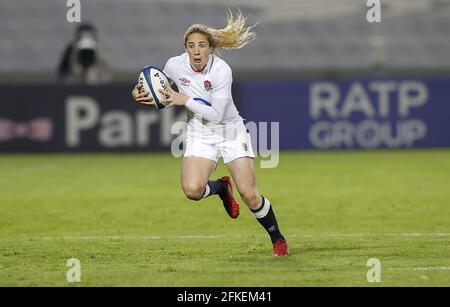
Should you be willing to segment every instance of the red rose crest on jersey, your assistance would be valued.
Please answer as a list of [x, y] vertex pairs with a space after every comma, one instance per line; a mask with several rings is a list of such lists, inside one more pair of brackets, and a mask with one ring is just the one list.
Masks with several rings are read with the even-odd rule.
[[211, 82], [207, 80], [204, 81], [204, 86], [206, 91], [209, 92], [213, 90]]
[[180, 84], [184, 86], [189, 86], [190, 84], [190, 80], [185, 78], [179, 78]]

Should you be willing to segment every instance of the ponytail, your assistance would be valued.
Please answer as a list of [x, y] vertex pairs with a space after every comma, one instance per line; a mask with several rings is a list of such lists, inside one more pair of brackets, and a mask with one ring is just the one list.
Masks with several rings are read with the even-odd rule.
[[212, 28], [201, 24], [194, 24], [187, 29], [184, 35], [184, 44], [186, 45], [188, 36], [193, 33], [200, 33], [205, 34], [208, 38], [209, 43], [213, 50], [217, 48], [228, 49], [240, 49], [256, 37], [255, 33], [251, 31], [254, 26], [246, 27], [246, 18], [242, 16], [241, 12], [239, 11], [236, 17], [233, 16], [232, 11], [228, 9], [227, 12], [227, 24], [225, 28], [219, 29]]

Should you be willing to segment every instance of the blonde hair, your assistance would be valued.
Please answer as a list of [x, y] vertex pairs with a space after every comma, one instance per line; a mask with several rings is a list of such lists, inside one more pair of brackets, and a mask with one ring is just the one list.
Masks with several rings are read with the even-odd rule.
[[228, 8], [227, 13], [227, 24], [225, 28], [220, 29], [216, 29], [200, 24], [194, 24], [187, 29], [184, 35], [184, 44], [186, 48], [188, 36], [193, 33], [200, 33], [205, 35], [208, 37], [208, 41], [213, 50], [217, 48], [230, 49], [240, 49], [252, 40], [256, 38], [256, 34], [250, 30], [255, 26], [245, 27], [246, 19], [238, 9], [238, 15], [234, 18], [232, 11]]

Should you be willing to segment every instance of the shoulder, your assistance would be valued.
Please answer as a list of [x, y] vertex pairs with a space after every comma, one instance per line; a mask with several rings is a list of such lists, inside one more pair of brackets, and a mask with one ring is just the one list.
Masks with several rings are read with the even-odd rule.
[[187, 55], [186, 53], [181, 54], [181, 55], [169, 58], [166, 63], [166, 68], [169, 67], [177, 66], [183, 63], [185, 63]]
[[219, 77], [224, 78], [232, 78], [232, 71], [230, 66], [222, 59], [216, 55], [214, 55], [214, 62], [212, 66], [212, 73]]
[[232, 72], [231, 68], [228, 64], [228, 63], [216, 55], [214, 55], [214, 59], [213, 70], [218, 71], [230, 73]]

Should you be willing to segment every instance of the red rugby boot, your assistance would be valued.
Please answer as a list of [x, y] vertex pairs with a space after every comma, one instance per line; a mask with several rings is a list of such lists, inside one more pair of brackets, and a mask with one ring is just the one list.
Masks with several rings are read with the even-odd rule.
[[275, 242], [273, 245], [273, 252], [274, 256], [287, 256], [289, 252], [288, 246], [286, 240], [281, 239], [276, 241]]
[[219, 197], [222, 199], [224, 207], [230, 217], [234, 219], [238, 217], [239, 213], [239, 205], [237, 201], [235, 199], [233, 195], [232, 180], [229, 176], [225, 176], [221, 178], [220, 178], [226, 185], [226, 189], [224, 193], [219, 194]]

